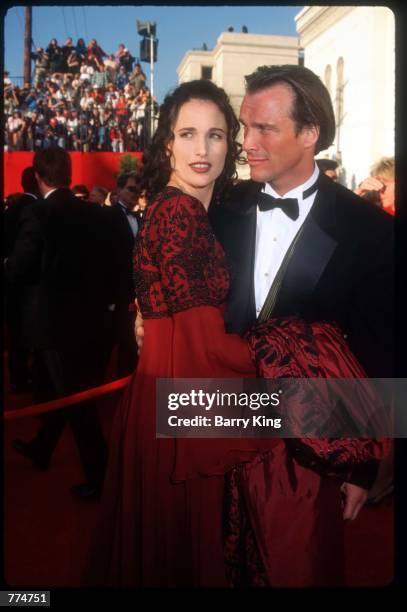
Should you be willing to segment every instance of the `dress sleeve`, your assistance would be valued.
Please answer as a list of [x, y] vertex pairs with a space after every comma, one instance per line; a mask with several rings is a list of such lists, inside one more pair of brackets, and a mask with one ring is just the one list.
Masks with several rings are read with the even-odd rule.
[[[139, 260], [143, 268], [140, 278], [145, 284], [141, 292], [139, 287], [138, 295], [150, 295], [144, 306], [148, 309], [146, 321], [146, 337], [154, 335], [156, 349], [152, 355], [148, 370], [160, 378], [164, 376], [158, 372], [165, 372], [167, 378], [226, 379], [255, 377], [255, 370], [250, 356], [247, 342], [237, 335], [225, 333], [223, 307], [228, 288], [228, 276], [222, 249], [212, 233], [205, 211], [200, 202], [192, 198], [178, 194], [161, 202], [146, 221], [143, 231], [141, 248], [146, 251], [143, 261]], [[263, 440], [235, 438], [184, 438], [176, 440], [174, 466], [171, 477], [175, 483], [199, 476], [222, 475], [238, 463], [249, 460], [255, 456], [263, 444]], [[167, 327], [167, 342], [161, 338], [161, 342], [155, 329]], [[165, 361], [165, 367], [156, 367]]]
[[199, 201], [184, 194], [178, 194], [165, 200], [156, 210], [150, 226], [148, 238], [159, 270], [164, 300], [172, 314], [192, 307], [207, 305], [218, 306], [225, 301], [229, 280], [223, 251], [216, 239], [210, 226], [205, 209]]
[[[253, 359], [256, 363], [259, 375], [267, 379], [282, 378], [306, 378], [337, 379], [366, 378], [366, 374], [348, 347], [339, 329], [334, 325], [327, 323], [308, 323], [296, 318], [272, 319], [254, 329], [248, 336], [250, 351]], [[351, 482], [368, 489], [373, 483], [377, 470], [379, 461], [390, 451], [390, 441], [386, 438], [377, 439], [369, 438], [315, 438], [300, 437], [286, 439], [286, 444], [298, 462], [307, 467], [325, 475], [336, 476], [347, 482]], [[309, 410], [297, 411], [294, 418], [296, 431], [303, 432], [307, 430], [310, 421], [318, 415], [318, 402], [322, 406], [325, 414], [328, 407], [332, 415], [337, 408], [336, 399], [340, 399], [340, 405], [350, 409], [356, 422], [358, 416], [364, 413], [368, 416], [367, 410], [370, 405], [373, 410], [372, 414], [382, 418], [381, 412], [376, 410], [375, 401], [380, 401], [379, 396], [373, 393], [369, 384], [360, 386], [360, 396], [351, 395], [342, 384], [337, 386], [337, 395], [332, 399], [329, 385], [320, 389], [322, 395], [312, 400], [304, 398], [296, 403], [301, 409], [301, 404], [307, 406]], [[375, 432], [380, 429], [376, 425]]]

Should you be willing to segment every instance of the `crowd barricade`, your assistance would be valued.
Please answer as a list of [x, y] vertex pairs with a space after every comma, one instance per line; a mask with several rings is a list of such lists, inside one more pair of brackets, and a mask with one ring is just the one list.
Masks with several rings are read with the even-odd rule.
[[28, 407], [10, 410], [5, 410], [3, 417], [5, 421], [12, 420], [19, 418], [36, 416], [40, 414], [47, 413], [89, 400], [118, 390], [124, 388], [129, 382], [132, 376], [128, 376], [118, 380], [65, 397], [38, 404], [34, 404]]

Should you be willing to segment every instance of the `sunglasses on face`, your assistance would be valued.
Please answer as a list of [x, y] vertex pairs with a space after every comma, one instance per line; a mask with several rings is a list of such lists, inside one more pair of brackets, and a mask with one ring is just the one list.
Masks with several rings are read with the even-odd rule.
[[133, 186], [129, 186], [128, 185], [127, 190], [133, 193], [137, 193], [138, 191], [138, 187]]

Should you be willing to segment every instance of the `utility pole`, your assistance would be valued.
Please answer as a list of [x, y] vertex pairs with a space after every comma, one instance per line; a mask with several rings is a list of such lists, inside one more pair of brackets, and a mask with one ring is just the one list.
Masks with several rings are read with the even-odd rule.
[[154, 35], [151, 31], [151, 24], [149, 24], [148, 32], [150, 39], [150, 93], [151, 97], [150, 118], [150, 129], [151, 141], [154, 134], [154, 74]]
[[24, 77], [24, 84], [27, 83], [31, 84], [31, 59], [30, 55], [31, 51], [32, 29], [32, 6], [25, 6], [25, 23], [24, 46], [24, 67], [23, 71]]
[[157, 53], [158, 41], [155, 37], [156, 31], [156, 22], [148, 22], [150, 21], [142, 22], [137, 19], [137, 26], [138, 34], [142, 36], [143, 38], [140, 44], [140, 61], [149, 62], [150, 64], [150, 92], [151, 96], [150, 117], [150, 137], [153, 137], [155, 127], [154, 122], [154, 104], [153, 100], [154, 94], [154, 62], [157, 61]]

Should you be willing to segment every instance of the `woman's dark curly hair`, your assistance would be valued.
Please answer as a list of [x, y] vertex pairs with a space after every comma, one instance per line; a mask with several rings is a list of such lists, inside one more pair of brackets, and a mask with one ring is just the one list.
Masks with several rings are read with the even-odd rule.
[[225, 118], [227, 126], [227, 151], [224, 169], [215, 182], [214, 196], [218, 196], [231, 186], [233, 179], [237, 178], [236, 167], [236, 162], [240, 160], [241, 146], [236, 140], [239, 130], [239, 123], [225, 91], [208, 80], [194, 80], [180, 85], [172, 92], [166, 96], [160, 110], [158, 125], [150, 146], [144, 155], [140, 179], [141, 183], [141, 189], [146, 191], [147, 200], [151, 202], [159, 191], [167, 184], [170, 178], [171, 170], [170, 158], [168, 154], [168, 145], [174, 137], [173, 128], [176, 122], [181, 107], [187, 102], [193, 99], [210, 101], [217, 105]]

